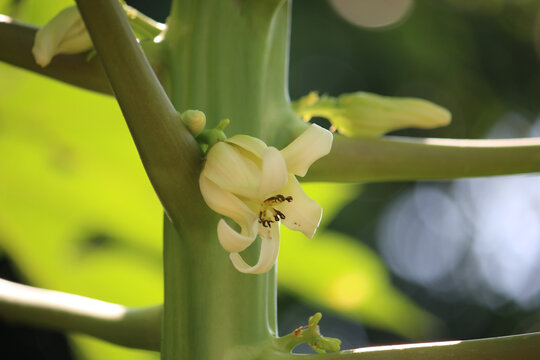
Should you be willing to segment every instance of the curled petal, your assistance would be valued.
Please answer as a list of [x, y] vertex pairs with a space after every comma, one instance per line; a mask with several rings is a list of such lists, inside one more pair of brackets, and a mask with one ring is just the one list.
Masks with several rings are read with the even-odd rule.
[[225, 142], [233, 144], [253, 154], [259, 158], [263, 158], [264, 153], [267, 147], [267, 145], [261, 140], [257, 138], [251, 136], [245, 135], [236, 135], [227, 139]]
[[90, 38], [83, 21], [81, 17], [79, 21], [71, 27], [69, 32], [63, 40], [59, 45], [57, 53], [68, 54], [74, 54], [86, 51], [91, 49], [93, 45]]
[[273, 193], [283, 188], [287, 184], [288, 178], [288, 173], [285, 161], [280, 151], [273, 147], [268, 147], [265, 151], [263, 156], [261, 182], [259, 188], [259, 197], [264, 198]]
[[92, 48], [92, 42], [77, 7], [73, 6], [61, 11], [42, 28], [36, 34], [35, 40], [32, 52], [37, 63], [43, 67], [47, 66], [55, 55], [59, 53], [71, 54], [76, 53], [83, 52]]
[[256, 230], [253, 230], [253, 224], [258, 222], [258, 215], [254, 212], [243, 202], [234, 195], [222, 189], [213, 182], [203, 175], [199, 179], [199, 186], [204, 199], [208, 206], [214, 211], [230, 218], [240, 225], [242, 235], [256, 237]]
[[249, 198], [257, 198], [261, 181], [261, 171], [259, 166], [253, 161], [237, 150], [234, 145], [223, 142], [219, 142], [212, 147], [208, 153], [205, 165], [201, 176], [205, 176], [224, 190]]
[[259, 226], [259, 234], [261, 238], [261, 244], [260, 255], [257, 263], [253, 266], [248, 265], [238, 253], [231, 253], [230, 258], [235, 268], [242, 273], [257, 274], [268, 272], [274, 265], [277, 259], [279, 251], [279, 223], [275, 223], [270, 227], [265, 227]]
[[275, 207], [277, 209], [287, 216], [282, 221], [285, 226], [292, 230], [299, 231], [309, 238], [312, 238], [315, 232], [318, 227], [322, 217], [322, 209], [320, 205], [312, 199], [307, 196], [303, 190], [300, 184], [294, 175], [289, 175], [289, 180], [286, 186], [281, 190], [284, 195], [288, 196], [292, 196], [293, 200], [290, 202], [285, 201]]
[[292, 173], [299, 176], [305, 176], [309, 168], [315, 161], [329, 153], [332, 145], [333, 136], [331, 132], [315, 124], [312, 124], [297, 138], [281, 151], [282, 154], [285, 159], [289, 173]]
[[247, 226], [243, 227], [241, 233], [239, 233], [230, 227], [224, 219], [221, 219], [218, 223], [217, 231], [218, 235], [218, 239], [220, 243], [225, 250], [230, 253], [243, 251], [245, 249], [254, 241], [257, 235], [258, 223], [255, 221], [253, 222], [251, 227]]

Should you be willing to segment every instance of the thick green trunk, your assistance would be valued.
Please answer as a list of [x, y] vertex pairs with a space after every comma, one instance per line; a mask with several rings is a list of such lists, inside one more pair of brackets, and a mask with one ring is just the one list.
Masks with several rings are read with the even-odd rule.
[[269, 143], [288, 143], [289, 139], [279, 136], [281, 126], [290, 126], [296, 116], [290, 107], [287, 89], [290, 4], [282, 0], [249, 1], [241, 0], [179, 0], [174, 2], [168, 22], [169, 29], [165, 40], [169, 55], [169, 67], [171, 74], [171, 99], [178, 109], [194, 108], [205, 112], [211, 128], [224, 118], [231, 118], [231, 124], [227, 129], [229, 135], [241, 133], [259, 137]]
[[248, 275], [240, 273], [232, 266], [225, 251], [221, 247], [216, 238], [215, 224], [209, 224], [208, 228], [196, 235], [191, 233], [189, 237], [179, 236], [169, 222], [165, 219], [164, 244], [165, 282], [165, 302], [162, 353], [162, 359], [191, 359], [242, 359], [241, 354], [251, 359], [258, 347], [250, 348], [254, 345], [269, 341], [276, 331], [275, 294], [275, 271], [261, 275]]
[[[227, 129], [228, 136], [241, 133], [259, 137], [271, 143], [285, 142], [289, 140], [280, 129], [295, 116], [290, 107], [287, 91], [287, 76], [289, 32], [289, 3], [285, 1], [189, 0], [174, 2], [165, 39], [170, 72], [170, 96], [177, 110], [196, 109], [206, 112], [209, 127], [214, 127], [223, 118], [231, 118], [231, 124]], [[237, 272], [229, 261], [228, 255], [219, 244], [216, 233], [217, 217], [201, 229], [179, 235], [166, 220], [164, 241], [165, 283], [164, 339], [162, 350], [162, 359], [237, 359], [258, 357], [256, 344], [268, 343], [276, 333], [276, 287], [275, 270], [263, 275], [248, 275]], [[257, 248], [248, 250], [252, 253], [252, 261], [256, 261]]]

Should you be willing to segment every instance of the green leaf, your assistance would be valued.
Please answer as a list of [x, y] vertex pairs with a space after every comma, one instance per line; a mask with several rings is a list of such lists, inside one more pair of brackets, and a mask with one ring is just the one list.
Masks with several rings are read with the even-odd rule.
[[[6, 252], [15, 262], [22, 275], [33, 285], [134, 305], [154, 304], [161, 301], [162, 288], [160, 258], [161, 247], [160, 234], [161, 214], [160, 207], [149, 185], [122, 118], [113, 99], [80, 90], [0, 64], [0, 85], [2, 89], [0, 100], [0, 183], [0, 252]], [[84, 359], [146, 360], [157, 359], [159, 354], [146, 351], [126, 349], [82, 335], [71, 335], [71, 340], [75, 354]], [[0, 0], [1, 13], [13, 16], [19, 20], [42, 26], [63, 8], [73, 5], [71, 0], [23, 1], [16, 4], [9, 0]]]

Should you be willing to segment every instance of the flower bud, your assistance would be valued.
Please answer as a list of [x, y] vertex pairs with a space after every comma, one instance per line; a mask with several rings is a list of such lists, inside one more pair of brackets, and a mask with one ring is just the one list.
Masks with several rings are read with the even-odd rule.
[[201, 111], [197, 110], [187, 110], [180, 115], [182, 120], [192, 134], [193, 136], [197, 136], [204, 130], [206, 123], [206, 118], [205, 114]]
[[348, 93], [335, 98], [323, 96], [314, 100], [314, 92], [299, 100], [296, 105], [296, 112], [305, 119], [309, 119], [314, 116], [324, 117], [330, 120], [333, 128], [343, 135], [354, 137], [374, 138], [379, 137], [390, 131], [407, 128], [434, 128], [447, 125], [451, 122], [451, 113], [444, 108], [426, 100], [414, 98], [404, 98], [388, 97], [364, 92]]
[[37, 64], [43, 67], [48, 65], [56, 54], [73, 54], [83, 52], [91, 49], [93, 45], [84, 23], [77, 7], [73, 6], [61, 11], [36, 33], [34, 44], [32, 51]]

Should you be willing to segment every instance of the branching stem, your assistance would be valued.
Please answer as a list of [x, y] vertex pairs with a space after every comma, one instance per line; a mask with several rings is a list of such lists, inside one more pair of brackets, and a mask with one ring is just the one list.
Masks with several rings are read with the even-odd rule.
[[200, 149], [194, 138], [181, 121], [177, 112], [167, 96], [135, 38], [123, 9], [117, 0], [77, 0], [80, 11], [113, 89], [149, 178], [168, 215], [177, 227], [195, 228], [207, 215], [198, 187], [197, 181], [202, 161]]
[[6, 16], [0, 15], [0, 52], [0, 60], [13, 65], [74, 85], [90, 90], [108, 94], [112, 93], [111, 89], [100, 62], [98, 58], [95, 57], [88, 62], [86, 58], [86, 54], [66, 55], [57, 55], [47, 67], [43, 68], [37, 65], [31, 52], [37, 28], [23, 23]]
[[87, 334], [119, 345], [135, 348], [160, 351], [162, 305], [144, 308], [130, 308], [120, 305], [56, 291], [41, 289], [15, 283], [0, 279], [0, 317], [15, 322]]
[[534, 138], [499, 140], [470, 140], [385, 137], [381, 139], [357, 139], [335, 136], [331, 153], [314, 164], [304, 180], [312, 181], [359, 182], [417, 180], [432, 180], [540, 172], [540, 139]]
[[452, 341], [399, 345], [368, 347], [321, 355], [297, 355], [274, 352], [266, 354], [262, 359], [283, 360], [291, 359], [328, 360], [496, 360], [519, 359], [540, 359], [540, 333], [532, 333], [519, 335], [474, 340]]

